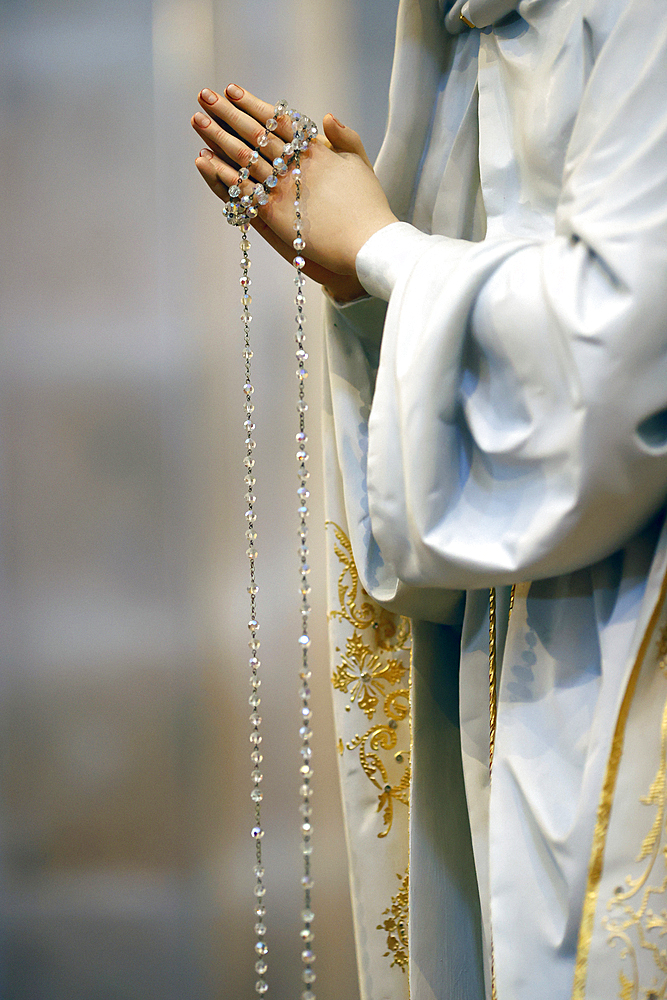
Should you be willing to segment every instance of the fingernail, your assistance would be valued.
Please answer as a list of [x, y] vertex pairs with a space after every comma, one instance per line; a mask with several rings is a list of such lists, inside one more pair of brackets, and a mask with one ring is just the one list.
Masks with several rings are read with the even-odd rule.
[[209, 104], [214, 104], [217, 99], [217, 95], [209, 89], [203, 89], [200, 94], [203, 101]]
[[194, 116], [194, 119], [197, 124], [202, 127], [206, 127], [211, 124], [211, 119], [201, 112], [197, 112]]
[[211, 151], [210, 150], [205, 148], [201, 150], [199, 154], [200, 158], [211, 159], [213, 155]]
[[244, 92], [242, 88], [235, 84], [230, 84], [226, 89], [226, 94], [230, 99], [235, 100], [239, 100], [244, 96]]
[[342, 129], [346, 128], [345, 127], [336, 117], [331, 114], [331, 116], [338, 126]]

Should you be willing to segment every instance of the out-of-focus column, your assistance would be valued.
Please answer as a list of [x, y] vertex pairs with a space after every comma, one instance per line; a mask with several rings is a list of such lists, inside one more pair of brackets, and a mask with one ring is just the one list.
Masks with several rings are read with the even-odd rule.
[[[252, 863], [243, 504], [242, 387], [237, 240], [193, 166], [200, 145], [189, 124], [200, 86], [222, 87], [233, 79], [272, 99], [283, 95], [319, 120], [328, 109], [362, 132], [369, 121], [375, 153], [384, 123], [394, 4], [218, 0], [133, 0], [42, 3], [3, 4], [0, 60], [2, 211], [0, 298], [0, 994], [14, 1000], [219, 999], [253, 995]], [[294, 998], [299, 982], [297, 606], [282, 598], [296, 588], [295, 446], [292, 270], [259, 244], [253, 250], [258, 466], [262, 635], [264, 675], [267, 900], [273, 998]], [[316, 776], [316, 880], [318, 999], [353, 1000], [357, 994], [326, 657], [322, 509], [319, 480], [317, 290], [308, 290], [311, 413], [314, 682]]]

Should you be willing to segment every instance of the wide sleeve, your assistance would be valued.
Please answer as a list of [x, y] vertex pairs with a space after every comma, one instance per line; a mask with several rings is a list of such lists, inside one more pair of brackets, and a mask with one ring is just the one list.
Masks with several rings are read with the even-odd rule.
[[503, 582], [556, 575], [590, 564], [621, 546], [663, 505], [667, 489], [667, 22], [659, 0], [629, 3], [597, 55], [569, 142], [555, 232], [551, 238], [495, 236], [480, 243], [418, 233], [402, 222], [374, 235], [359, 253], [357, 271], [370, 293], [389, 300], [368, 426], [367, 465], [368, 533], [384, 564], [405, 584], [418, 587], [475, 588]]

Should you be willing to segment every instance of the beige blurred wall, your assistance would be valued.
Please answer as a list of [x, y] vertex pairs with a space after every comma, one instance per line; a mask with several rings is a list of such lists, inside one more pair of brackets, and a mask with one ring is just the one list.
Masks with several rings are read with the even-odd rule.
[[[384, 125], [396, 0], [245, 0], [114, 0], [5, 0], [0, 6], [0, 555], [0, 997], [13, 1000], [221, 1000], [253, 996], [251, 823], [242, 463], [242, 365], [238, 332], [238, 242], [193, 166], [199, 144], [189, 125], [199, 88], [237, 81], [271, 100], [282, 96], [320, 120], [328, 109], [367, 137], [370, 153], [377, 153]], [[296, 578], [292, 272], [262, 247], [253, 250], [258, 460], [263, 482], [258, 502], [264, 680], [265, 814], [271, 997], [281, 1000], [299, 995], [298, 920], [299, 902], [296, 616], [281, 600]], [[311, 411], [316, 767], [316, 910], [319, 1000], [355, 1000], [357, 993], [325, 652], [324, 552], [316, 405]], [[310, 370], [319, 373], [318, 293], [309, 288]], [[317, 399], [319, 375], [312, 375], [308, 391]]]

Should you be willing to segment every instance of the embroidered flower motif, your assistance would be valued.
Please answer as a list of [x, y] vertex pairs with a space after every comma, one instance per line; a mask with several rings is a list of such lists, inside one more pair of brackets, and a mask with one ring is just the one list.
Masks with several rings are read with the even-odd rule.
[[371, 721], [380, 700], [386, 696], [386, 685], [392, 686], [400, 682], [406, 672], [405, 666], [398, 659], [385, 659], [364, 643], [362, 637], [355, 631], [352, 636], [346, 640], [346, 651], [335, 671], [332, 678], [334, 688], [349, 694], [351, 702], [355, 702]]

